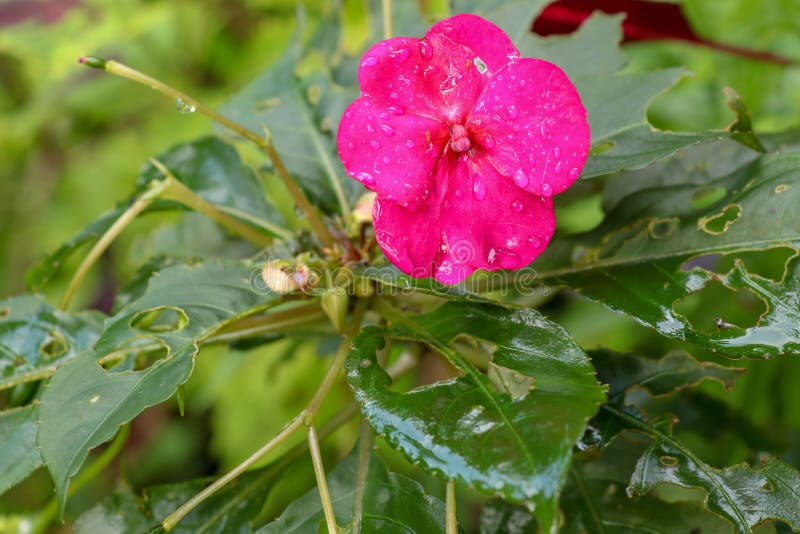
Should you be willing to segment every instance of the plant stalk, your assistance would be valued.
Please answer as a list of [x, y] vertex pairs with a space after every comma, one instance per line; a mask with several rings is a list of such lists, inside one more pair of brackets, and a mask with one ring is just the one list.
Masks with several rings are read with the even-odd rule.
[[447, 481], [446, 492], [446, 534], [458, 534], [458, 525], [456, 513], [456, 502], [454, 481], [451, 479]]

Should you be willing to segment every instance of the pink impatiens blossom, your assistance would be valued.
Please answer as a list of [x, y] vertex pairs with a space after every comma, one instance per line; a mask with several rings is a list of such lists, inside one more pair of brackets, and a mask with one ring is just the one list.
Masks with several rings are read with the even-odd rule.
[[543, 60], [523, 58], [501, 28], [477, 16], [464, 14], [447, 19], [435, 24], [422, 39], [395, 38], [376, 43], [362, 58], [359, 71], [361, 94], [345, 111], [338, 130], [338, 150], [347, 173], [378, 195], [372, 212], [376, 238], [383, 252], [398, 268], [414, 277], [433, 277], [441, 283], [459, 283], [475, 270], [519, 269], [527, 265], [545, 249], [555, 229], [552, 196], [565, 190], [577, 179], [588, 153], [590, 133], [585, 110], [575, 88], [560, 68]]

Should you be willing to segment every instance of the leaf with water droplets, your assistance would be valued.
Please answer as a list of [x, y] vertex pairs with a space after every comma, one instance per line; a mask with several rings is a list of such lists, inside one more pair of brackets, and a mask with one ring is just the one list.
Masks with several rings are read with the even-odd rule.
[[[405, 320], [396, 319], [386, 333], [376, 328], [366, 328], [356, 339], [346, 365], [348, 381], [362, 405], [362, 411], [376, 430], [413, 461], [432, 472], [474, 487], [487, 494], [500, 494], [511, 501], [533, 505], [535, 514], [545, 532], [554, 531], [557, 517], [557, 496], [570, 462], [572, 447], [582, 433], [586, 423], [604, 397], [602, 387], [597, 383], [587, 357], [562, 329], [531, 310], [510, 310], [495, 306], [463, 303], [448, 303], [433, 312]], [[377, 363], [376, 352], [384, 344], [384, 335], [425, 342], [442, 354], [464, 375], [403, 393], [388, 390], [389, 378]], [[451, 346], [455, 339], [466, 336], [497, 346], [491, 357], [492, 363], [532, 381], [532, 389], [516, 397], [497, 390], [492, 382]]]
[[[800, 230], [795, 211], [800, 191], [800, 154], [784, 153], [746, 159], [744, 165], [731, 171], [728, 165], [708, 165], [705, 158], [692, 159], [684, 154], [653, 168], [631, 173], [622, 180], [636, 182], [624, 196], [615, 195], [614, 205], [602, 224], [590, 232], [557, 239], [535, 263], [540, 279], [554, 279], [619, 312], [628, 314], [668, 337], [689, 341], [702, 347], [735, 356], [768, 357], [800, 351]], [[714, 159], [725, 143], [720, 142], [692, 148]], [[685, 157], [694, 163], [688, 166], [680, 163]]]
[[2, 453], [0, 457], [0, 496], [13, 486], [26, 478], [35, 470], [42, 466], [43, 462], [39, 450], [36, 446], [38, 403], [19, 408], [0, 412], [0, 449]]

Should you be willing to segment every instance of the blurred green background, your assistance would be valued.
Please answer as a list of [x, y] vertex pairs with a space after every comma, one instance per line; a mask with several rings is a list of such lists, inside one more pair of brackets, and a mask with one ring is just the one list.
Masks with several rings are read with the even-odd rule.
[[[0, 1], [0, 283], [0, 297], [23, 292], [25, 269], [100, 213], [125, 198], [146, 158], [211, 131], [211, 121], [198, 114], [180, 114], [170, 101], [138, 85], [78, 65], [77, 59], [86, 53], [124, 61], [216, 107], [278, 58], [296, 27], [298, 2], [287, 0], [44, 0], [40, 1]], [[137, 420], [125, 462], [137, 468], [126, 472], [133, 486], [186, 479], [234, 465], [281, 427], [296, 411], [323, 371], [316, 346], [282, 342], [249, 352], [205, 351], [187, 391], [187, 416], [178, 418], [174, 405], [154, 407]], [[702, 129], [723, 127], [733, 119], [722, 94], [723, 86], [735, 87], [749, 107], [757, 132], [775, 132], [800, 126], [800, 66], [765, 63], [685, 43], [651, 42], [625, 45], [635, 70], [685, 64], [695, 74], [655, 101], [649, 116], [659, 128]], [[776, 440], [785, 446], [789, 463], [800, 464], [800, 400], [790, 378], [800, 379], [800, 364], [796, 358], [772, 362], [744, 362], [751, 372], [728, 394], [717, 383], [699, 389], [709, 403], [725, 397], [724, 409], [745, 413], [741, 420], [753, 425], [736, 432], [763, 432], [764, 449]], [[789, 0], [684, 0], [685, 11], [698, 35], [749, 49], [770, 51], [800, 62], [800, 4]], [[604, 346], [658, 356], [678, 346], [601, 307], [565, 294], [546, 303], [546, 313], [566, 326], [586, 347]], [[82, 295], [84, 305], [101, 302], [107, 290], [123, 281], [154, 250], [150, 232], [162, 219], [138, 221], [121, 236], [85, 285], [97, 293]], [[51, 497], [46, 473], [41, 472], [0, 500], [0, 512], [34, 509]], [[718, 447], [703, 445], [701, 424], [694, 438], [689, 424], [685, 440], [703, 451], [709, 461], [722, 465], [746, 459], [741, 435], [717, 435]], [[355, 40], [366, 36], [366, 0], [342, 0]], [[111, 490], [110, 482], [100, 482], [70, 502], [70, 517]], [[568, 227], [578, 229], [591, 224], [597, 216], [599, 202], [569, 215]], [[79, 258], [75, 258], [46, 289], [51, 297], [60, 295]], [[327, 0], [304, 1], [311, 21], [334, 6]], [[346, 437], [333, 441], [333, 453], [341, 455], [352, 442]], [[441, 15], [443, 2], [426, 2], [429, 13]], [[719, 359], [693, 350], [697, 358]], [[311, 483], [310, 472], [296, 474]]]

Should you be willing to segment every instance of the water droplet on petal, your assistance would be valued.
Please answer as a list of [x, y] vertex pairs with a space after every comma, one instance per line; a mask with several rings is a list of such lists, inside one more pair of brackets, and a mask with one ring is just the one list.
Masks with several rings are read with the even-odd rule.
[[518, 213], [522, 211], [524, 206], [523, 206], [522, 202], [518, 200], [514, 200], [511, 205], [514, 212]]
[[507, 114], [510, 119], [515, 119], [519, 116], [519, 112], [516, 106], [515, 105], [511, 105], [506, 109]]
[[348, 141], [347, 146], [347, 148], [351, 150], [354, 149], [355, 144], [351, 141]]
[[554, 147], [553, 154], [553, 155], [555, 159], [559, 159], [561, 156], [560, 148], [558, 147]]
[[490, 134], [487, 134], [483, 136], [482, 140], [482, 144], [485, 148], [489, 149], [493, 148], [496, 144], [495, 140], [494, 139]]
[[473, 192], [474, 196], [478, 201], [482, 201], [486, 196], [487, 191], [485, 183], [481, 179], [475, 178], [473, 185]]
[[370, 67], [375, 66], [378, 62], [378, 61], [377, 57], [373, 56], [368, 56], [362, 60], [361, 65], [363, 67]]
[[404, 114], [404, 110], [400, 107], [396, 106], [390, 106], [386, 108], [387, 111], [395, 115], [399, 116]]
[[183, 114], [187, 114], [195, 112], [197, 108], [193, 104], [185, 102], [182, 98], [177, 98], [175, 102], [176, 109]]
[[463, 194], [461, 190], [460, 189], [456, 189], [458, 190], [455, 190], [454, 194], [457, 198], [461, 198]]
[[386, 124], [382, 125], [381, 124], [381, 129], [386, 136], [393, 136], [395, 132], [393, 128], [390, 126]]
[[374, 149], [379, 149], [381, 145], [380, 144], [378, 141], [373, 139], [373, 140], [370, 141], [370, 146]]
[[481, 58], [476, 56], [473, 61], [473, 62], [477, 69], [479, 73], [483, 74], [483, 73], [487, 72], [488, 68], [486, 64]]
[[388, 120], [390, 116], [388, 112], [389, 111], [384, 111], [380, 113], [379, 117], [383, 120]]
[[415, 144], [413, 140], [409, 139], [408, 138], [405, 142], [406, 147], [410, 149], [413, 149], [415, 146]]
[[557, 161], [554, 167], [554, 172], [557, 174], [561, 174], [563, 165], [561, 161]]
[[548, 196], [552, 195], [553, 191], [552, 186], [548, 183], [543, 183], [541, 187], [542, 194], [546, 196]]
[[569, 172], [569, 177], [571, 178], [576, 178], [579, 172], [579, 169], [575, 167], [572, 167]]
[[524, 188], [529, 184], [529, 179], [527, 175], [521, 169], [517, 169], [517, 170], [514, 174], [513, 179], [516, 185], [520, 187]]
[[432, 47], [428, 41], [424, 39], [421, 39], [418, 44], [421, 55], [426, 59], [430, 59], [432, 57], [433, 53]]
[[528, 242], [531, 246], [535, 247], [539, 247], [541, 244], [541, 242], [539, 238], [535, 236], [531, 236], [528, 238]]
[[372, 184], [374, 183], [374, 179], [372, 175], [366, 172], [361, 172], [356, 175], [356, 179], [360, 181], [365, 184]]
[[400, 94], [397, 92], [392, 92], [391, 94], [390, 92], [389, 98], [393, 100], [399, 100], [400, 98]]
[[382, 162], [385, 164], [389, 164], [390, 162], [390, 157], [386, 155], [385, 154], [382, 158]]

